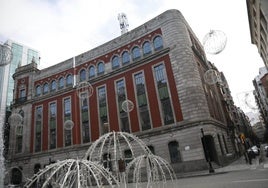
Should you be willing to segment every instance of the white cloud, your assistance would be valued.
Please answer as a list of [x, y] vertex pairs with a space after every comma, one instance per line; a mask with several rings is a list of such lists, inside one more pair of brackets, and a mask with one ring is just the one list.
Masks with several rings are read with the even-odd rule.
[[200, 1], [194, 0], [114, 0], [112, 1], [102, 0], [1, 0], [0, 5], [0, 39], [4, 37], [9, 38], [41, 51], [41, 67], [46, 67], [60, 62], [91, 49], [108, 41], [120, 35], [120, 30], [117, 18], [118, 13], [125, 12], [128, 18], [131, 30], [168, 9], [179, 9], [196, 34], [200, 41], [212, 29], [217, 29], [225, 32], [228, 39], [225, 50], [220, 54], [216, 56], [207, 56], [225, 75], [228, 81], [234, 98], [239, 93], [253, 89], [252, 80], [258, 73], [258, 68], [264, 65], [259, 56], [255, 47], [250, 42], [250, 38], [246, 6], [246, 2], [242, 1], [224, 0], [204, 0]]

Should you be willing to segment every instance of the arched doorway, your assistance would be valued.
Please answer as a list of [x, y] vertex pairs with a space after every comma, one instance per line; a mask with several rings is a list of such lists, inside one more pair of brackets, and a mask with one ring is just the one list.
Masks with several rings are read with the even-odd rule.
[[214, 138], [210, 135], [204, 135], [202, 138], [202, 142], [205, 155], [205, 157], [207, 161], [216, 162], [218, 165], [219, 163], [217, 152], [215, 147]]
[[13, 169], [12, 167], [11, 174], [11, 178], [10, 183], [14, 185], [20, 185], [22, 183], [22, 179], [23, 175], [22, 172], [22, 168], [20, 167], [14, 167]]

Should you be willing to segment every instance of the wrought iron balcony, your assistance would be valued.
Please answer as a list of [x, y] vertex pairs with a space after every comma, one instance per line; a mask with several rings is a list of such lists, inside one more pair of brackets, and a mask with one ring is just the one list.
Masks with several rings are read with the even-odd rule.
[[16, 99], [15, 100], [15, 104], [19, 104], [23, 103], [27, 101], [27, 97], [21, 97]]

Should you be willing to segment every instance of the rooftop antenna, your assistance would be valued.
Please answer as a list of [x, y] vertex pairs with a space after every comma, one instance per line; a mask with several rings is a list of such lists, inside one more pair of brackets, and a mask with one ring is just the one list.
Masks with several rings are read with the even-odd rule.
[[122, 35], [126, 33], [127, 31], [128, 33], [128, 28], [129, 26], [126, 14], [124, 13], [120, 13], [118, 14], [118, 18], [120, 25], [121, 33]]

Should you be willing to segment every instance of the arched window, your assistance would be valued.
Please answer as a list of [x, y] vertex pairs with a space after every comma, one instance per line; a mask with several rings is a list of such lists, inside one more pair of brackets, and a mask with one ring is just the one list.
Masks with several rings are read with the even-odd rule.
[[51, 83], [51, 88], [50, 88], [52, 92], [56, 90], [57, 85], [55, 80], [54, 79]]
[[89, 71], [89, 78], [91, 78], [95, 77], [95, 67], [94, 66], [90, 66]]
[[38, 173], [41, 168], [41, 165], [38, 163], [34, 165], [34, 174]]
[[39, 85], [37, 86], [36, 87], [36, 93], [35, 91], [36, 95], [36, 96], [40, 96], [41, 94], [41, 86]]
[[16, 167], [12, 169], [11, 174], [12, 172], [11, 179], [11, 183], [15, 185], [18, 185], [22, 183], [22, 170], [20, 168]]
[[58, 85], [58, 89], [62, 89], [64, 86], [64, 78], [62, 76], [59, 80]]
[[24, 112], [25, 111], [21, 110], [19, 112], [19, 116], [20, 114], [22, 118], [21, 125], [25, 124], [24, 123]]
[[73, 83], [73, 76], [70, 74], [68, 74], [66, 78], [66, 86], [71, 86]]
[[159, 50], [163, 48], [163, 42], [162, 37], [158, 36], [156, 37], [155, 37], [153, 41], [154, 47], [155, 50]]
[[130, 61], [130, 57], [128, 52], [126, 51], [124, 51], [122, 55], [122, 63], [123, 65], [129, 63]]
[[115, 69], [119, 67], [119, 57], [118, 56], [114, 56], [112, 59], [112, 69]]
[[83, 69], [80, 71], [79, 78], [80, 76], [80, 81], [85, 81], [86, 79], [86, 73], [85, 69]]
[[20, 153], [22, 152], [23, 142], [23, 132], [24, 116], [24, 112], [25, 111], [21, 110], [19, 112], [20, 116], [21, 114], [22, 120], [16, 127], [16, 139], [15, 143], [16, 143], [15, 149], [15, 153]]
[[140, 58], [141, 57], [141, 53], [139, 48], [138, 47], [134, 47], [132, 50], [132, 56], [133, 60], [136, 60]]
[[132, 161], [133, 157], [132, 153], [130, 149], [128, 149], [124, 151], [125, 163], [127, 164]]
[[45, 83], [43, 86], [43, 94], [44, 94], [48, 93], [49, 87], [48, 83]]
[[147, 41], [143, 44], [143, 54], [146, 55], [151, 53], [152, 51], [150, 43]]
[[181, 158], [179, 149], [179, 145], [177, 141], [172, 141], [168, 143], [169, 152], [170, 156], [171, 163], [174, 163], [181, 162]]
[[105, 153], [105, 155], [104, 153], [102, 157], [103, 163], [104, 168], [110, 170], [108, 171], [112, 171], [112, 166], [111, 155], [107, 153]]
[[105, 69], [104, 63], [103, 62], [99, 62], [101, 63], [98, 63], [97, 69], [98, 75], [100, 75], [104, 73]]

